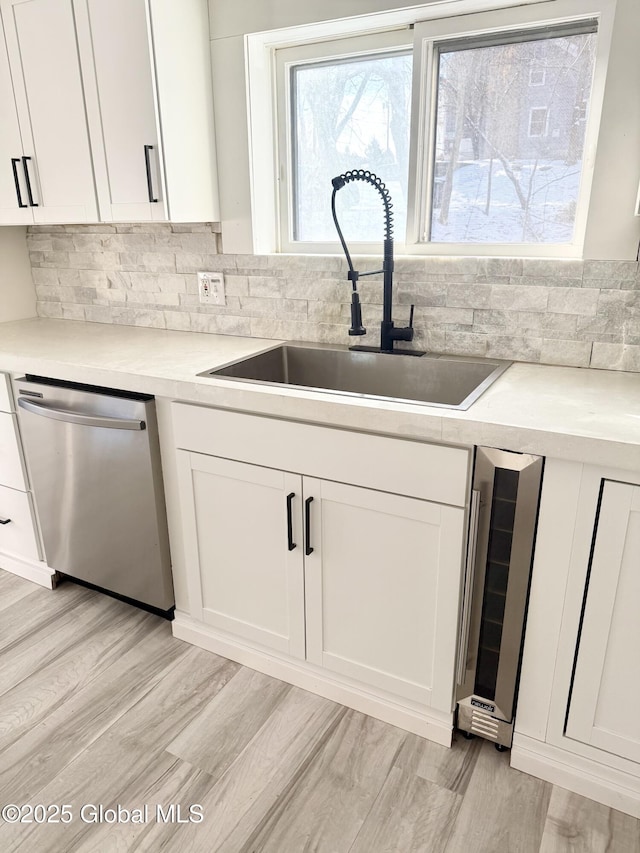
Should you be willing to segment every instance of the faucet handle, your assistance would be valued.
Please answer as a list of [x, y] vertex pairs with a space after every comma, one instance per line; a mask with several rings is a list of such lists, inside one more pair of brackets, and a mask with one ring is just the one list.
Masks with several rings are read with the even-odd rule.
[[412, 341], [414, 336], [413, 320], [415, 307], [412, 303], [410, 307], [409, 325], [405, 327], [394, 327], [392, 322], [389, 333], [393, 340], [404, 341]]

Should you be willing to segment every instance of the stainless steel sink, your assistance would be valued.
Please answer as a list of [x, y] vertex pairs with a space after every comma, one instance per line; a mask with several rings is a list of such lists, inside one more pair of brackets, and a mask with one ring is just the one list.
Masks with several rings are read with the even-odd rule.
[[494, 360], [436, 356], [429, 355], [421, 357], [362, 352], [300, 345], [279, 345], [274, 348], [214, 370], [206, 371], [198, 375], [331, 392], [388, 400], [411, 401], [441, 407], [465, 410], [510, 366], [510, 362]]

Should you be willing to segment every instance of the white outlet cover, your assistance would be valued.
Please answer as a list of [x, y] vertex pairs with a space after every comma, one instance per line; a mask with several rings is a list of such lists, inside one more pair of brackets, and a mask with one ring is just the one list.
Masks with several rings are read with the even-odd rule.
[[224, 281], [224, 275], [219, 272], [197, 272], [199, 299], [201, 304], [206, 304], [226, 306], [226, 299]]

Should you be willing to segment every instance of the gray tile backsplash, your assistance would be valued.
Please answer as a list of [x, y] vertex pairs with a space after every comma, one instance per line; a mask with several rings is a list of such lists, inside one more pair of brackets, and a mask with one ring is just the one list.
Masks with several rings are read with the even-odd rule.
[[[40, 316], [191, 331], [345, 344], [353, 342], [348, 338], [350, 290], [342, 257], [222, 254], [217, 225], [130, 224], [87, 226], [38, 226], [29, 228], [28, 241]], [[396, 259], [394, 313], [397, 323], [406, 324], [410, 303], [415, 304], [415, 347], [446, 353], [488, 356], [554, 364], [640, 371], [640, 275], [637, 262], [450, 257], [401, 258]], [[382, 301], [382, 282], [364, 279], [359, 285], [368, 344], [377, 343]], [[200, 270], [224, 272], [227, 302], [225, 307], [199, 305], [196, 272]], [[361, 271], [378, 268], [380, 258], [357, 259]]]

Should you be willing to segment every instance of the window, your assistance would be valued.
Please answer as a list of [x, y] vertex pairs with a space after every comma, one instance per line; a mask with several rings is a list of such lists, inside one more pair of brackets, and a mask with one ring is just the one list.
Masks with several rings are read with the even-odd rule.
[[[303, 27], [296, 30], [298, 43], [287, 46], [284, 30], [274, 40], [276, 150], [270, 151], [258, 133], [259, 122], [252, 129], [252, 213], [258, 251], [336, 252], [337, 242], [330, 209], [331, 178], [347, 170], [366, 169], [381, 177], [393, 197], [396, 250], [411, 253], [577, 256], [582, 254], [612, 19], [609, 0], [557, 0], [553, 2], [448, 18], [436, 18], [437, 2], [419, 10], [434, 19], [383, 31], [337, 39], [331, 22], [317, 26], [318, 40], [305, 42]], [[382, 215], [378, 195], [365, 184], [352, 183], [337, 196], [339, 217], [352, 252], [376, 252], [382, 236]], [[255, 98], [257, 76], [249, 61], [252, 120], [267, 111], [272, 98]], [[277, 162], [277, 180], [273, 182], [277, 220], [269, 219], [268, 170]], [[603, 6], [610, 10], [604, 38], [598, 38]], [[457, 0], [452, 5], [468, 9], [484, 0]], [[259, 69], [263, 74], [270, 66], [262, 59]]]
[[[412, 56], [406, 52], [374, 55], [293, 66], [291, 74], [292, 122], [292, 162], [294, 167], [291, 199], [293, 239], [299, 241], [332, 241], [336, 235], [329, 207], [331, 179], [349, 169], [364, 167], [383, 177], [395, 201], [397, 228], [404, 234], [406, 221]], [[344, 192], [343, 216], [345, 232], [357, 235], [359, 240], [376, 241], [380, 233], [380, 210], [377, 198], [354, 184]]]
[[546, 136], [547, 132], [548, 111], [548, 107], [535, 107], [530, 109], [528, 135], [530, 137], [539, 137]]
[[[572, 121], [576, 104], [590, 88], [593, 75], [594, 33], [561, 29], [545, 32], [543, 41], [535, 31], [451, 43], [444, 42], [436, 48], [435, 141], [433, 156], [433, 188], [428, 216], [430, 241], [440, 242], [561, 244], [572, 240], [583, 156], [584, 126], [578, 132]], [[553, 108], [554, 138], [547, 139], [551, 107], [532, 105], [528, 83], [532, 63], [544, 54], [551, 64], [548, 99]]]
[[[336, 233], [331, 213], [332, 178], [354, 168], [368, 169], [382, 178], [392, 194], [397, 233], [405, 234], [406, 226], [413, 58], [410, 32], [405, 30], [369, 37], [363, 37], [277, 51], [278, 99], [280, 142], [279, 147], [281, 180], [279, 194], [281, 249], [288, 251], [304, 247], [308, 252], [321, 251], [335, 243]], [[381, 209], [378, 195], [368, 187], [354, 182], [340, 193], [340, 218], [346, 239], [366, 244], [379, 242], [381, 233]]]
[[529, 69], [529, 86], [543, 86], [546, 81], [546, 70], [543, 68], [534, 68]]
[[575, 109], [575, 117], [574, 119], [575, 123], [582, 123], [586, 121], [587, 115], [588, 103], [586, 99], [584, 99], [577, 103]]

